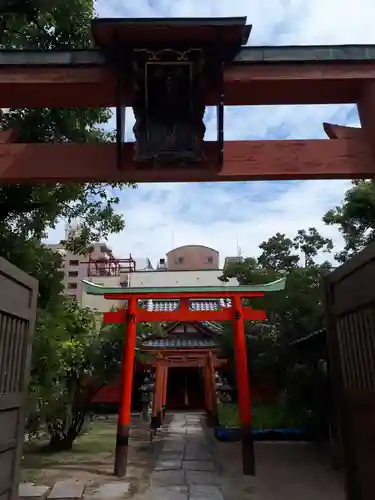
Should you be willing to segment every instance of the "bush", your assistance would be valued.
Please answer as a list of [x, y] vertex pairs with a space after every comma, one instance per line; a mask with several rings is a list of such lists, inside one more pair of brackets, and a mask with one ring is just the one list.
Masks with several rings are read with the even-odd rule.
[[[303, 411], [294, 410], [287, 407], [279, 406], [270, 406], [259, 406], [253, 408], [252, 421], [252, 427], [255, 429], [274, 429], [300, 427], [304, 427], [307, 425], [309, 420], [307, 414]], [[219, 425], [227, 427], [236, 427], [240, 426], [240, 419], [238, 407], [235, 403], [230, 404], [218, 404], [218, 417]]]

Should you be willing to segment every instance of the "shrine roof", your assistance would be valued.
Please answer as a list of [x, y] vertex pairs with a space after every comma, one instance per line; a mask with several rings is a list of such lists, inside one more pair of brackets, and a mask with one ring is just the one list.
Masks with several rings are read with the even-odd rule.
[[109, 294], [129, 295], [127, 296], [135, 295], [139, 296], [151, 294], [157, 296], [158, 294], [163, 295], [167, 294], [174, 295], [177, 299], [180, 294], [193, 294], [191, 295], [199, 294], [203, 299], [205, 294], [222, 294], [223, 298], [231, 294], [244, 294], [248, 293], [281, 291], [285, 289], [286, 277], [263, 285], [231, 286], [211, 286], [207, 287], [201, 286], [175, 287], [143, 287], [125, 288], [120, 286], [116, 287], [108, 287], [96, 284], [82, 279], [83, 288], [84, 292], [89, 295], [102, 295]]
[[[287, 46], [243, 46], [235, 57], [233, 62], [237, 65], [243, 65], [256, 62], [273, 64], [279, 62], [287, 63], [304, 62], [330, 62], [337, 61], [350, 63], [357, 61], [375, 61], [375, 44], [369, 45], [349, 45]], [[46, 51], [21, 49], [2, 49], [0, 53], [0, 66], [43, 66], [47, 67], [72, 66], [78, 67], [91, 66], [105, 66], [106, 62], [102, 51], [97, 49], [81, 50], [80, 49], [67, 51], [59, 50]]]
[[[212, 349], [218, 347], [217, 337], [222, 333], [222, 326], [218, 325], [219, 329], [209, 322], [178, 322], [165, 330], [165, 335], [161, 336], [160, 333], [154, 331], [144, 332], [141, 336], [141, 347], [144, 349], [194, 349]], [[182, 324], [184, 327], [184, 331], [178, 331]], [[185, 330], [186, 326], [191, 330]]]
[[113, 46], [114, 42], [134, 46], [140, 44], [150, 46], [160, 44], [170, 47], [180, 43], [184, 43], [200, 45], [206, 43], [213, 43], [217, 42], [235, 44], [239, 48], [247, 42], [252, 27], [246, 25], [246, 17], [218, 17], [216, 18], [97, 18], [92, 21], [92, 33], [95, 43], [102, 48], [109, 48]]

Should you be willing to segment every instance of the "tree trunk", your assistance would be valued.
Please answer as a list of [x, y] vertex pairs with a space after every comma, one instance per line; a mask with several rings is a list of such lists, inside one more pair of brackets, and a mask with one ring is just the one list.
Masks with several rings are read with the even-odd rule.
[[86, 411], [79, 411], [74, 414], [68, 427], [64, 432], [50, 427], [51, 438], [48, 447], [52, 451], [64, 451], [71, 450], [73, 446], [74, 441], [79, 435], [81, 431], [84, 424], [86, 415]]

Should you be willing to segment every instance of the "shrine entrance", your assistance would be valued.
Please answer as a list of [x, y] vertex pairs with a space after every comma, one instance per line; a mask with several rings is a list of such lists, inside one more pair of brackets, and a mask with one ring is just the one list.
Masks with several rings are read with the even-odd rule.
[[[18, 128], [0, 131], [0, 181], [6, 184], [84, 182], [193, 182], [306, 179], [371, 179], [375, 177], [374, 154], [375, 86], [375, 53], [374, 46], [246, 47], [252, 26], [246, 25], [246, 18], [213, 19], [95, 19], [92, 23], [92, 34], [96, 47], [88, 50], [63, 50], [55, 51], [1, 50], [0, 73], [0, 103], [3, 108], [116, 108], [116, 144], [91, 143], [75, 144], [69, 142], [36, 144], [18, 142]], [[324, 124], [329, 140], [270, 140], [224, 141], [224, 106], [331, 104], [357, 104], [362, 129]], [[340, 373], [349, 366], [345, 359], [334, 371], [341, 386], [340, 406], [349, 406], [361, 418], [343, 417], [342, 429], [349, 429], [343, 437], [348, 499], [365, 500], [373, 497], [373, 475], [371, 465], [374, 455], [371, 424], [363, 426], [362, 418], [373, 414], [366, 406], [369, 396], [356, 400], [359, 391], [368, 386], [373, 392], [374, 382], [364, 381], [374, 364], [356, 363], [357, 373], [341, 377]], [[162, 296], [162, 289], [150, 291], [148, 298], [144, 290], [122, 291], [127, 309], [106, 318], [124, 323], [126, 330], [116, 461], [116, 474], [125, 474], [132, 387], [136, 321], [174, 321], [205, 321], [211, 315], [188, 311], [193, 289], [184, 295], [177, 289], [169, 289], [167, 296], [177, 298], [180, 311], [148, 314], [140, 301]], [[246, 312], [241, 303], [241, 297], [256, 296], [243, 288], [232, 290], [218, 287], [216, 298], [230, 298], [232, 304], [226, 309], [221, 307], [215, 312], [217, 321], [232, 321], [235, 339], [237, 378], [241, 419], [244, 431], [243, 454], [244, 471], [254, 473], [250, 426], [251, 420], [250, 399], [243, 342], [243, 320], [265, 319], [263, 315]], [[352, 304], [353, 288], [342, 284], [341, 277], [327, 292], [330, 331], [333, 338], [331, 355], [333, 360], [354, 350], [338, 351], [352, 338], [353, 324], [366, 333], [373, 343], [373, 319], [370, 313], [358, 318], [344, 315]], [[159, 412], [167, 387], [167, 372], [174, 362], [162, 357], [156, 363], [158, 393], [154, 410]], [[202, 359], [204, 375], [206, 407], [214, 412], [215, 402], [212, 377], [213, 361], [210, 351]], [[205, 141], [204, 114], [206, 106], [217, 106], [217, 140]], [[125, 143], [125, 107], [132, 107], [135, 117], [135, 143]], [[357, 299], [365, 297], [365, 292], [371, 289], [371, 274], [358, 270], [361, 280]], [[355, 438], [370, 449], [363, 451], [354, 441], [354, 423], [368, 433]], [[7, 450], [8, 432], [0, 445]], [[199, 297], [214, 297], [210, 289]], [[338, 309], [339, 299], [346, 304]], [[348, 277], [353, 272], [349, 264]]]
[[[251, 425], [252, 413], [244, 329], [244, 321], [265, 321], [266, 313], [243, 304], [243, 299], [249, 300], [263, 296], [267, 292], [281, 291], [285, 288], [286, 278], [274, 282], [264, 285], [229, 287], [175, 287], [139, 288], [105, 287], [86, 281], [82, 282], [85, 293], [89, 295], [100, 295], [117, 303], [124, 301], [124, 308], [104, 313], [104, 323], [123, 323], [125, 328], [121, 380], [121, 396], [118, 417], [118, 427], [116, 443], [115, 473], [119, 478], [126, 475], [136, 340], [136, 322], [182, 323], [206, 323], [231, 321], [233, 327], [239, 412], [242, 430], [242, 456], [243, 474], [255, 475], [254, 449]], [[173, 368], [181, 370], [175, 381], [170, 382], [170, 394], [174, 397], [175, 404], [189, 405], [189, 387], [194, 387], [187, 382], [188, 368], [201, 369], [203, 376], [205, 407], [210, 418], [216, 419], [217, 401], [215, 375], [215, 368], [226, 362], [219, 359], [216, 346], [210, 339], [196, 343], [193, 339], [185, 339], [185, 346], [176, 330], [175, 338], [165, 341], [157, 340], [143, 339], [141, 346], [154, 356], [147, 363], [155, 368], [155, 385], [152, 410], [153, 421], [161, 424], [168, 393], [168, 380], [171, 376], [170, 372]], [[199, 398], [193, 396], [194, 404], [198, 404]], [[194, 391], [190, 390], [191, 398]]]
[[179, 367], [174, 367], [170, 369], [167, 389], [166, 406], [167, 411], [174, 410], [183, 410], [190, 411], [203, 410], [205, 409], [204, 386], [203, 376], [200, 368], [188, 367], [189, 368]]

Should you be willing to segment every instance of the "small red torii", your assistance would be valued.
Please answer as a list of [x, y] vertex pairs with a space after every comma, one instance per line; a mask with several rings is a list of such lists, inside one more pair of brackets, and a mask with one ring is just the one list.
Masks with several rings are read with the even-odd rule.
[[[286, 278], [264, 285], [204, 287], [177, 287], [129, 288], [100, 286], [83, 280], [83, 289], [86, 294], [104, 296], [105, 299], [117, 301], [122, 300], [127, 301], [124, 307], [104, 313], [104, 323], [117, 323], [125, 325], [125, 331], [123, 348], [121, 382], [122, 383], [120, 405], [118, 415], [118, 424], [115, 459], [115, 474], [119, 477], [126, 476], [128, 446], [130, 425], [131, 403], [136, 341], [136, 322], [186, 322], [213, 321], [218, 322], [231, 321], [233, 326], [236, 375], [239, 411], [242, 430], [242, 452], [243, 474], [255, 475], [255, 462], [251, 423], [252, 419], [250, 387], [249, 380], [244, 327], [244, 321], [266, 321], [266, 313], [242, 304], [242, 299], [263, 297], [266, 292], [279, 291], [285, 288]], [[149, 303], [172, 301], [177, 304], [173, 311], [148, 311]], [[200, 310], [199, 303], [216, 301], [216, 309]]]

